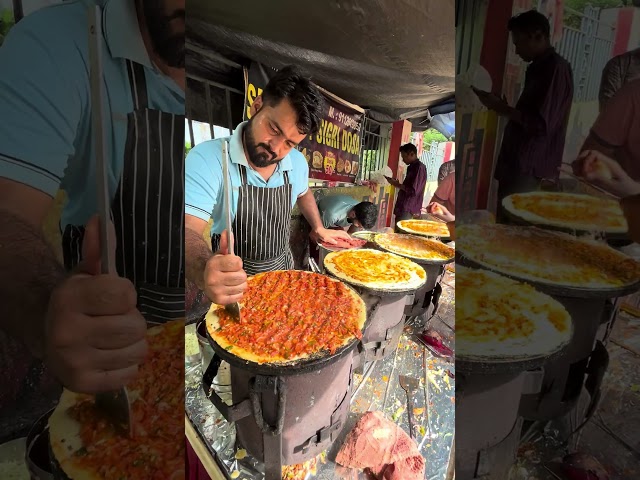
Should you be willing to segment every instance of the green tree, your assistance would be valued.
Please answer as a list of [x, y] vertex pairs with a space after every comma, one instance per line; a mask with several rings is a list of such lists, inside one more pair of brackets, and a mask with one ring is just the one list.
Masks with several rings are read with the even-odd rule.
[[449, 140], [440, 132], [435, 129], [431, 128], [424, 131], [423, 134], [424, 145], [428, 145], [432, 143], [436, 143], [445, 142]]
[[12, 9], [5, 9], [0, 11], [0, 46], [1, 46], [7, 34], [11, 28], [14, 24], [14, 18]]
[[[585, 7], [589, 5], [601, 9], [614, 8], [636, 3], [631, 0], [565, 0], [565, 6], [580, 13], [584, 12]], [[564, 24], [572, 28], [579, 29], [581, 28], [582, 18], [580, 15], [572, 12], [567, 12], [564, 20]]]

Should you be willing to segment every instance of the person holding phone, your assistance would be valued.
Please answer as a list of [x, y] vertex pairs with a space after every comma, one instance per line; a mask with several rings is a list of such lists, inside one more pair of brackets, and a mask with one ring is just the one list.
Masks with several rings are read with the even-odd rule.
[[512, 194], [538, 190], [544, 180], [558, 181], [558, 168], [562, 162], [567, 127], [573, 96], [573, 79], [570, 63], [558, 54], [550, 44], [550, 25], [548, 19], [541, 13], [531, 10], [514, 17], [508, 23], [516, 53], [524, 61], [529, 63], [524, 82], [524, 87], [515, 107], [509, 105], [504, 96], [500, 97], [492, 93], [473, 88], [480, 101], [489, 109], [508, 119], [497, 161], [494, 177], [499, 182], [498, 193], [498, 221], [503, 220], [502, 199]]
[[410, 219], [420, 214], [422, 206], [427, 177], [426, 166], [419, 159], [417, 155], [417, 149], [415, 145], [408, 143], [400, 147], [400, 154], [403, 162], [408, 166], [404, 182], [400, 182], [396, 179], [385, 176], [389, 183], [400, 190], [397, 197], [394, 213], [396, 222]]

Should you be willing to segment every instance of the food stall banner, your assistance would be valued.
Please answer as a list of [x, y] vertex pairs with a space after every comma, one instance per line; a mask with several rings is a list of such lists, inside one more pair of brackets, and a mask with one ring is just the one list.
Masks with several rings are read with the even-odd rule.
[[[311, 179], [350, 183], [355, 183], [360, 166], [361, 135], [364, 113], [355, 107], [348, 104], [329, 92], [321, 89], [324, 97], [324, 112], [320, 129], [317, 134], [308, 136], [300, 143], [298, 148], [306, 158], [309, 166], [309, 175]], [[276, 70], [253, 61], [248, 70], [248, 74], [245, 98], [245, 119], [250, 119], [250, 109], [256, 97], [262, 94], [263, 89]]]

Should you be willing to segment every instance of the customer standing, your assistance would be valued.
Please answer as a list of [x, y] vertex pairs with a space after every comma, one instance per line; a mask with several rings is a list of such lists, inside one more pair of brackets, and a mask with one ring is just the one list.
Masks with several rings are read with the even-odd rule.
[[510, 106], [505, 99], [488, 92], [484, 92], [474, 89], [480, 100], [487, 108], [508, 119], [503, 138], [494, 176], [499, 181], [498, 196], [498, 222], [503, 216], [501, 204], [503, 199], [511, 194], [537, 190], [543, 180], [557, 181], [559, 168], [562, 162], [567, 127], [573, 96], [573, 78], [570, 64], [556, 52], [550, 43], [550, 27], [548, 19], [542, 13], [532, 10], [513, 17], [508, 23], [516, 53], [524, 61], [530, 63], [526, 72], [523, 90], [514, 108]]
[[416, 146], [410, 143], [408, 143], [400, 147], [400, 153], [402, 160], [408, 167], [405, 179], [402, 183], [393, 178], [385, 176], [389, 183], [400, 190], [398, 194], [396, 204], [394, 210], [396, 221], [411, 219], [415, 215], [419, 215], [421, 211], [427, 175], [426, 170], [426, 166], [418, 159]]

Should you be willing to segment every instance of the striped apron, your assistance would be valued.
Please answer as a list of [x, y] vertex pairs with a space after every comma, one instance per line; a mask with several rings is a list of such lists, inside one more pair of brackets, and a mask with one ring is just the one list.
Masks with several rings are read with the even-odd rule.
[[[288, 172], [284, 172], [284, 185], [276, 188], [267, 188], [248, 185], [246, 166], [239, 165], [240, 170], [241, 184], [239, 191], [237, 210], [232, 227], [235, 249], [234, 253], [242, 259], [245, 272], [250, 276], [263, 272], [278, 270], [290, 270], [294, 268], [293, 257], [289, 246], [291, 215], [291, 204], [292, 186], [289, 182]], [[219, 251], [220, 234], [213, 234], [211, 238], [213, 252]]]
[[[184, 115], [176, 115], [149, 108], [144, 69], [141, 65], [127, 60], [129, 82], [134, 103], [134, 111], [128, 114], [128, 128], [123, 167], [117, 191], [111, 205], [111, 213], [117, 235], [116, 264], [118, 274], [130, 280], [135, 287], [138, 295], [138, 309], [150, 325], [184, 317], [184, 206]], [[70, 271], [81, 261], [84, 226], [67, 225], [63, 233], [62, 242], [65, 267]]]

